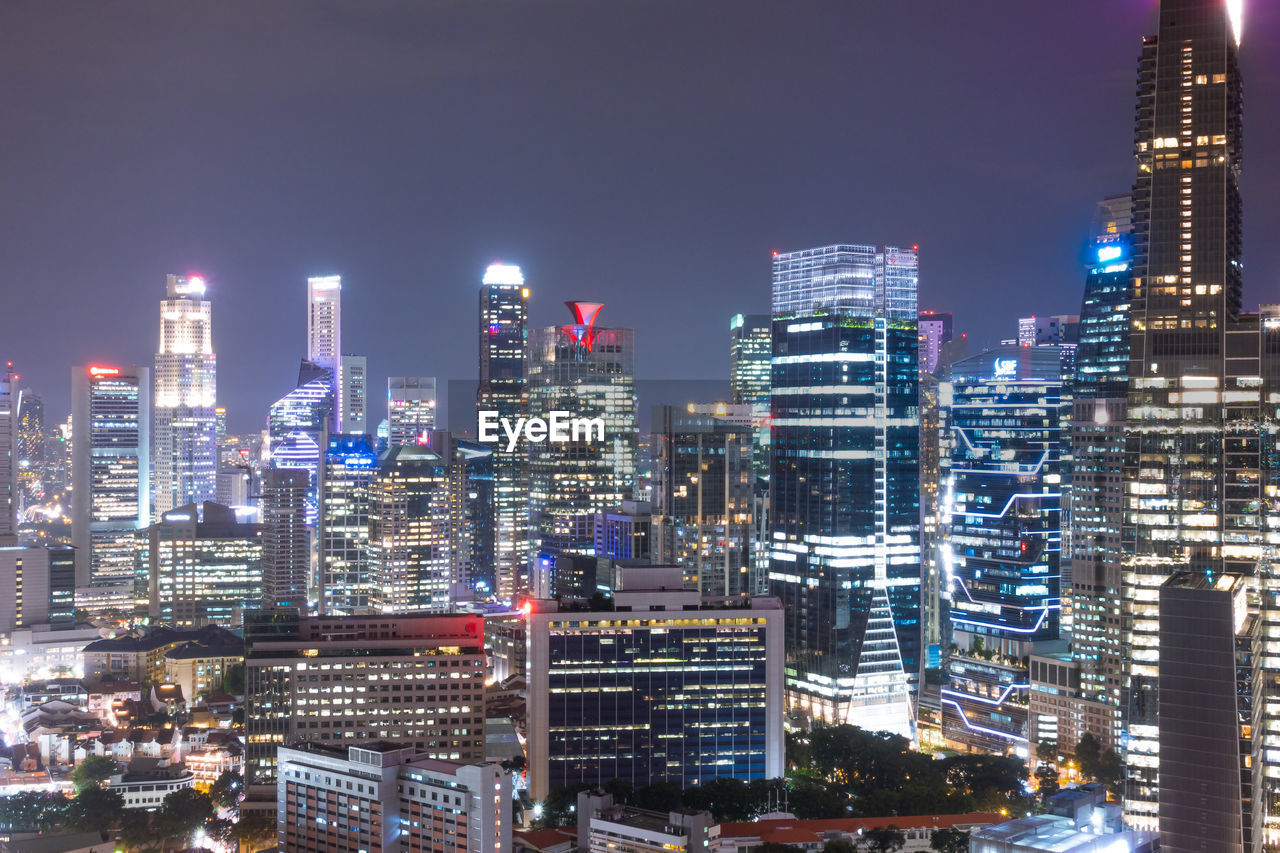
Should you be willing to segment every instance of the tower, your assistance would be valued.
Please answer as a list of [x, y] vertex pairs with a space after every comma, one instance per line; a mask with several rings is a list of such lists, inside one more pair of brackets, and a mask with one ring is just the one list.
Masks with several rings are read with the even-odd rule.
[[[529, 291], [519, 265], [492, 264], [485, 270], [479, 300], [479, 387], [477, 397], [477, 412], [492, 412], [513, 422], [529, 414], [529, 341], [528, 318]], [[509, 452], [504, 445], [498, 445], [493, 456], [494, 494], [494, 544], [495, 594], [500, 601], [511, 601], [518, 591], [527, 588], [529, 521], [529, 462], [526, 449], [520, 446]]]
[[786, 608], [788, 702], [793, 714], [914, 737], [913, 689], [919, 678], [921, 645], [918, 466], [917, 257], [915, 249], [839, 244], [775, 255], [773, 262], [772, 455], [770, 486], [771, 586]]
[[155, 361], [154, 423], [152, 457], [154, 480], [155, 511], [158, 515], [180, 506], [214, 500], [216, 496], [217, 447], [215, 406], [216, 394], [216, 360], [211, 341], [211, 303], [205, 299], [206, 285], [202, 277], [169, 275], [167, 279], [167, 297], [162, 301], [159, 343]]

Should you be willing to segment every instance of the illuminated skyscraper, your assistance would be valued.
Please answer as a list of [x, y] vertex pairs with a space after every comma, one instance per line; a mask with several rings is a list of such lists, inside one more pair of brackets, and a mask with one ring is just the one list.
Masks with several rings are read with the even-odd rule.
[[448, 461], [423, 443], [391, 446], [379, 459], [377, 472], [369, 485], [369, 521], [370, 569], [373, 581], [375, 612], [389, 614], [449, 610], [453, 585], [462, 582], [459, 569], [464, 556], [458, 553], [462, 506], [460, 483]]
[[308, 471], [276, 468], [264, 471], [261, 502], [263, 607], [288, 607], [306, 609], [308, 597], [308, 581], [310, 562], [310, 540], [307, 525], [307, 499], [312, 487]]
[[307, 360], [329, 368], [334, 371], [338, 370], [342, 353], [341, 344], [341, 276], [312, 277], [308, 279], [308, 337]]
[[77, 553], [78, 586], [90, 588], [81, 590], [81, 606], [95, 614], [104, 610], [131, 611], [135, 601], [134, 586], [138, 532], [151, 524], [150, 487], [151, 376], [146, 368], [93, 365], [72, 368], [72, 534]]
[[1028, 710], [1029, 671], [1027, 662], [1035, 642], [1058, 639], [1060, 620], [1060, 599], [1062, 476], [1061, 450], [1070, 410], [1063, 396], [1058, 347], [1008, 345], [954, 363], [940, 396], [950, 402], [950, 430], [943, 467], [948, 509], [943, 564], [947, 578], [954, 649], [947, 664], [948, 683], [942, 688], [943, 726], [947, 739], [978, 751], [1029, 755]]
[[1127, 750], [1126, 817], [1142, 829], [1156, 826], [1160, 745], [1158, 739], [1159, 619], [1158, 588], [1174, 571], [1254, 576], [1260, 556], [1260, 436], [1238, 426], [1258, 414], [1257, 336], [1237, 354], [1228, 345], [1242, 308], [1242, 213], [1239, 180], [1242, 162], [1242, 87], [1238, 62], [1239, 0], [1160, 0], [1158, 35], [1144, 38], [1139, 65], [1135, 144], [1137, 175], [1133, 190], [1133, 263], [1123, 515], [1123, 638], [1128, 664], [1122, 698]]
[[199, 627], [209, 623], [232, 628], [240, 625], [245, 611], [260, 606], [263, 591], [262, 526], [242, 520], [232, 508], [206, 501], [203, 505], [188, 505], [166, 513], [149, 528], [147, 550], [149, 616], [153, 622], [161, 621], [177, 626]]
[[340, 421], [339, 430], [344, 433], [365, 433], [367, 425], [367, 356], [343, 355], [340, 360], [337, 399]]
[[50, 484], [46, 482], [46, 473], [44, 469], [46, 434], [44, 428], [44, 409], [42, 399], [28, 388], [20, 390], [17, 411], [17, 480], [19, 488], [19, 517], [26, 507], [41, 500]]
[[937, 312], [929, 310], [918, 312], [920, 351], [919, 367], [922, 373], [936, 374], [942, 346], [953, 339], [953, 315], [949, 312]]
[[17, 458], [18, 394], [16, 384], [17, 376], [12, 373], [12, 363], [8, 363], [6, 374], [0, 381], [0, 546], [16, 545], [17, 521]]
[[769, 315], [749, 315], [737, 314], [730, 320], [731, 403], [750, 406], [754, 436], [753, 454], [755, 477], [768, 477], [770, 432], [768, 422], [769, 416], [772, 331]]
[[[479, 312], [479, 382], [477, 410], [493, 412], [513, 422], [529, 414], [529, 345], [528, 312], [529, 293], [520, 266], [493, 264], [486, 269], [480, 293]], [[520, 446], [508, 452], [505, 445], [497, 445], [494, 452], [494, 532], [495, 596], [507, 602], [528, 585], [529, 531], [529, 463], [527, 448]]]
[[213, 500], [216, 495], [217, 450], [215, 405], [216, 393], [216, 360], [211, 341], [211, 305], [204, 297], [207, 287], [201, 277], [169, 275], [167, 279], [167, 298], [162, 301], [159, 346], [155, 361], [154, 424], [152, 454], [155, 512], [160, 514], [179, 506]]
[[603, 440], [597, 432], [583, 431], [567, 442], [518, 440], [517, 449], [526, 448], [530, 459], [529, 515], [533, 553], [538, 557], [563, 554], [594, 555], [594, 515], [632, 499], [636, 481], [637, 423], [634, 370], [635, 338], [633, 329], [596, 327], [601, 304], [570, 301], [574, 324], [541, 328], [532, 332], [529, 377], [529, 417], [548, 419], [556, 411], [581, 419], [600, 419], [603, 425]]
[[807, 717], [914, 736], [913, 689], [920, 675], [920, 596], [917, 257], [914, 249], [843, 244], [774, 255], [773, 273], [772, 469], [770, 483], [771, 587], [786, 609], [788, 703], [792, 711]]
[[1080, 726], [1107, 746], [1120, 745], [1120, 699], [1125, 655], [1119, 613], [1121, 594], [1123, 477], [1129, 357], [1130, 291], [1132, 277], [1131, 200], [1128, 195], [1111, 197], [1099, 203], [1089, 255], [1073, 387], [1070, 559], [1072, 567], [1072, 634], [1074, 654], [1080, 665]]
[[423, 435], [435, 429], [436, 421], [436, 381], [434, 377], [388, 377], [387, 403], [388, 447], [417, 443]]
[[363, 434], [330, 435], [320, 469], [318, 522], [316, 528], [319, 575], [319, 611], [325, 615], [365, 615], [373, 613], [373, 581], [370, 570], [369, 513], [369, 487], [377, 469], [377, 456], [372, 438]]

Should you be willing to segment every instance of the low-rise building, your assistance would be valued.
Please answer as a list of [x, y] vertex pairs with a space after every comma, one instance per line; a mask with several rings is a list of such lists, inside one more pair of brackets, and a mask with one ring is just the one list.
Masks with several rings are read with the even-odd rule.
[[89, 694], [85, 683], [79, 679], [64, 678], [30, 683], [22, 687], [21, 703], [23, 710], [55, 700], [63, 701], [81, 708], [87, 707]]
[[100, 638], [99, 628], [82, 625], [64, 628], [56, 628], [50, 624], [15, 628], [12, 632], [0, 633], [0, 683], [17, 684], [34, 679], [47, 678], [63, 673], [69, 673], [75, 676], [83, 675], [82, 654], [85, 645]]
[[221, 692], [226, 674], [231, 667], [244, 664], [244, 643], [242, 639], [233, 635], [219, 634], [201, 641], [190, 641], [168, 651], [164, 654], [164, 666], [165, 680], [179, 686], [185, 696], [192, 700], [205, 694]]
[[578, 846], [580, 853], [693, 853], [710, 849], [718, 836], [718, 827], [708, 812], [693, 810], [658, 812], [614, 804], [611, 795], [586, 792], [578, 794], [577, 810], [579, 831]]
[[161, 806], [166, 796], [177, 791], [194, 786], [195, 777], [182, 763], [171, 763], [168, 759], [141, 757], [135, 757], [129, 763], [126, 770], [109, 778], [109, 788], [120, 793], [124, 799], [124, 807], [153, 810]]
[[239, 645], [243, 650], [243, 642], [233, 633], [217, 626], [208, 626], [197, 629], [176, 629], [166, 626], [157, 626], [143, 632], [133, 632], [117, 637], [98, 640], [82, 647], [84, 677], [88, 680], [113, 678], [117, 680], [137, 681], [146, 686], [165, 680], [165, 658], [170, 651], [188, 644], [220, 649]]
[[893, 827], [902, 832], [904, 839], [903, 853], [922, 853], [932, 850], [932, 840], [935, 830], [954, 829], [969, 832], [993, 825], [1003, 819], [1000, 815], [992, 813], [970, 813], [949, 815], [895, 816], [876, 818], [799, 819], [789, 816], [771, 816], [752, 822], [727, 822], [719, 825], [717, 840], [710, 846], [713, 853], [752, 853], [766, 844], [785, 845], [805, 851], [820, 852], [828, 842], [842, 840], [853, 842], [856, 850], [868, 830]]
[[339, 746], [305, 743], [279, 748], [277, 770], [277, 829], [280, 850], [359, 850], [368, 853], [455, 853], [491, 853], [511, 850], [511, 778], [496, 764], [463, 764], [431, 758], [418, 750], [383, 741], [366, 741], [357, 745]]
[[1073, 820], [1062, 816], [1045, 814], [1017, 819], [974, 832], [970, 841], [970, 853], [1154, 853], [1160, 849], [1158, 832], [1129, 830], [1108, 834], [1077, 828]]

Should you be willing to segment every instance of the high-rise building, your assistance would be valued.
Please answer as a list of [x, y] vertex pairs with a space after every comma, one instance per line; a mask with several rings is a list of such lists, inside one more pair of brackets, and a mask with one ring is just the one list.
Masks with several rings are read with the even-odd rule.
[[910, 738], [914, 735], [913, 693], [921, 667], [918, 367], [917, 256], [914, 249], [841, 244], [774, 255], [773, 268], [772, 468], [770, 481], [771, 587], [786, 608], [788, 702], [792, 711], [807, 717], [897, 733]]
[[922, 612], [922, 645], [925, 650], [924, 668], [935, 669], [942, 663], [941, 653], [947, 622], [946, 608], [949, 601], [941, 558], [945, 524], [943, 500], [945, 494], [942, 469], [943, 442], [950, 438], [950, 397], [943, 398], [943, 384], [935, 374], [921, 369], [919, 383], [920, 438], [919, 442]]
[[357, 745], [302, 743], [279, 749], [277, 828], [280, 850], [358, 850], [371, 853], [500, 853], [511, 849], [511, 778], [498, 764], [467, 764], [442, 760], [394, 741], [365, 741]]
[[326, 367], [337, 373], [342, 355], [341, 338], [341, 277], [336, 275], [308, 278], [308, 333], [307, 360]]
[[11, 361], [7, 366], [6, 374], [0, 381], [0, 546], [17, 544], [17, 521], [18, 497], [17, 493], [18, 455], [17, 441], [18, 413], [18, 401], [17, 377], [12, 370], [13, 365]]
[[435, 430], [425, 434], [421, 442], [446, 460], [450, 467], [451, 486], [457, 494], [454, 500], [457, 514], [454, 533], [456, 543], [454, 582], [459, 585], [453, 594], [484, 599], [491, 598], [495, 583], [494, 560], [493, 463], [494, 445], [461, 438], [445, 430]]
[[377, 469], [378, 458], [372, 438], [366, 434], [342, 434], [329, 436], [327, 449], [320, 468], [318, 521], [316, 527], [317, 544], [319, 612], [324, 615], [365, 615], [373, 613], [374, 583], [370, 568], [369, 515], [369, 488]]
[[462, 521], [461, 473], [426, 444], [392, 445], [379, 459], [377, 471], [369, 485], [369, 540], [374, 612], [385, 614], [448, 610], [455, 591], [454, 585], [465, 583], [458, 534]]
[[753, 442], [750, 405], [698, 404], [684, 406], [654, 406], [651, 422], [655, 450], [652, 493], [653, 517], [652, 551], [655, 564], [682, 566], [687, 586], [706, 595], [732, 596], [751, 593], [750, 569], [754, 536], [753, 513]]
[[146, 557], [149, 615], [152, 620], [178, 626], [200, 627], [206, 625], [238, 628], [246, 610], [259, 607], [263, 596], [262, 525], [241, 521], [233, 508], [207, 502], [200, 506], [192, 504], [164, 513], [147, 533]]
[[47, 437], [44, 427], [44, 408], [42, 398], [29, 388], [20, 390], [17, 408], [16, 447], [17, 480], [19, 491], [18, 515], [20, 523], [24, 509], [43, 500], [46, 490], [50, 484], [46, 482], [45, 461], [45, 448]]
[[263, 476], [261, 504], [263, 607], [280, 607], [307, 608], [308, 582], [310, 571], [310, 538], [306, 520], [307, 498], [311, 485], [308, 472], [296, 469], [268, 469]]
[[575, 323], [538, 329], [532, 334], [529, 376], [529, 417], [550, 420], [554, 413], [597, 424], [570, 436], [568, 441], [517, 442], [517, 448], [526, 447], [530, 461], [529, 511], [532, 549], [537, 556], [565, 554], [594, 555], [594, 515], [633, 498], [637, 469], [637, 422], [634, 369], [635, 341], [633, 329], [599, 327], [594, 324], [603, 305], [594, 303], [568, 302]]
[[1257, 364], [1234, 364], [1228, 342], [1242, 309], [1242, 210], [1239, 182], [1242, 160], [1242, 91], [1238, 57], [1240, 3], [1223, 0], [1161, 0], [1157, 34], [1144, 39], [1139, 64], [1135, 140], [1137, 174], [1133, 190], [1133, 245], [1129, 379], [1121, 546], [1123, 550], [1123, 641], [1128, 653], [1122, 699], [1128, 774], [1125, 802], [1126, 818], [1141, 828], [1154, 828], [1158, 818], [1160, 758], [1164, 745], [1159, 742], [1159, 586], [1175, 571], [1253, 575], [1260, 556], [1259, 491], [1260, 446], [1257, 435], [1242, 433], [1234, 425], [1257, 396]]
[[147, 368], [94, 365], [72, 368], [72, 538], [77, 550], [78, 586], [92, 588], [82, 591], [85, 609], [132, 611], [136, 597], [134, 589], [139, 533], [150, 525], [150, 475], [151, 379]]
[[769, 472], [769, 416], [772, 333], [770, 317], [766, 314], [737, 315], [730, 320], [731, 400], [733, 404], [750, 406], [754, 436], [754, 463], [756, 477], [767, 477]]
[[[528, 317], [529, 289], [519, 266], [494, 264], [485, 271], [479, 298], [479, 385], [477, 397], [477, 412], [490, 412], [513, 422], [529, 414], [529, 340]], [[494, 486], [495, 595], [501, 601], [512, 602], [518, 592], [528, 588], [529, 532], [529, 461], [527, 448], [517, 447], [510, 451], [502, 444], [494, 447]]]
[[1060, 597], [1062, 476], [1061, 453], [1070, 411], [1063, 399], [1058, 347], [1002, 346], [953, 364], [941, 396], [949, 399], [951, 435], [943, 464], [949, 511], [942, 562], [947, 576], [953, 649], [947, 665], [947, 684], [942, 690], [943, 730], [948, 741], [985, 752], [1028, 754], [1028, 660], [1035, 643], [1058, 639], [1060, 620]]
[[1212, 580], [1201, 572], [1180, 572], [1170, 577], [1159, 590], [1160, 713], [1159, 718], [1160, 763], [1159, 822], [1162, 852], [1187, 853], [1209, 850], [1235, 853], [1255, 849], [1252, 834], [1251, 770], [1252, 746], [1249, 733], [1254, 723], [1252, 685], [1254, 616], [1248, 612], [1249, 579], [1223, 574]]
[[922, 373], [937, 374], [942, 347], [953, 339], [953, 315], [949, 312], [936, 312], [932, 310], [918, 311], [919, 343], [919, 368]]
[[0, 634], [5, 636], [6, 644], [11, 644], [12, 633], [20, 627], [43, 626], [62, 629], [74, 627], [76, 561], [74, 549], [67, 546], [34, 546], [0, 545]]
[[782, 613], [776, 599], [707, 598], [683, 588], [679, 567], [626, 567], [609, 609], [585, 611], [550, 599], [533, 600], [528, 618], [528, 756], [530, 795], [540, 801], [555, 787], [603, 783], [617, 777], [639, 786], [668, 781], [682, 788], [727, 776], [745, 781], [780, 777], [784, 771]]
[[[1072, 636], [1075, 656], [1080, 666], [1080, 698], [1077, 711], [1083, 728], [1108, 747], [1120, 745], [1120, 701], [1125, 653], [1119, 614], [1121, 596], [1123, 477], [1129, 357], [1129, 318], [1131, 275], [1131, 199], [1128, 195], [1105, 198], [1098, 206], [1090, 245], [1073, 384], [1071, 438], [1070, 537]], [[1063, 743], [1062, 749], [1072, 749], [1075, 744]]]
[[155, 362], [154, 424], [152, 452], [154, 508], [157, 515], [183, 505], [214, 500], [216, 493], [217, 449], [215, 404], [216, 396], [216, 360], [211, 341], [211, 303], [205, 299], [206, 285], [202, 277], [169, 275], [167, 279], [167, 298], [162, 301], [159, 344]]
[[276, 785], [276, 749], [295, 739], [329, 742], [390, 740], [423, 751], [433, 758], [467, 762], [484, 761], [484, 689], [485, 667], [483, 620], [481, 616], [413, 615], [354, 617], [304, 617], [282, 609], [250, 613], [245, 618], [246, 750], [246, 781], [250, 786]]
[[351, 434], [359, 434], [367, 431], [367, 357], [344, 354], [340, 360], [338, 376], [337, 402], [340, 421], [339, 432]]
[[311, 483], [308, 493], [307, 522], [314, 525], [317, 509], [317, 495], [316, 488], [322, 445], [331, 421], [334, 408], [333, 372], [330, 368], [304, 359], [300, 365], [298, 379], [294, 389], [271, 405], [268, 417], [270, 467], [301, 470], [308, 473]]
[[387, 401], [388, 447], [417, 443], [422, 435], [436, 428], [436, 380], [432, 377], [388, 377]]

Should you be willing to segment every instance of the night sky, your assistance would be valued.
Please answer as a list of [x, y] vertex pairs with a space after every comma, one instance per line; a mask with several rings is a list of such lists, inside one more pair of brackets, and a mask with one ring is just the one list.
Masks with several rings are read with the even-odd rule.
[[[1080, 258], [1095, 200], [1130, 187], [1135, 66], [1142, 36], [1155, 30], [1156, 0], [670, 0], [561, 0], [101, 2], [6, 1], [0, 9], [0, 352], [45, 399], [50, 420], [69, 409], [69, 366], [94, 361], [152, 364], [165, 273], [202, 273], [210, 281], [220, 404], [228, 407], [233, 432], [262, 428], [268, 404], [291, 388], [305, 344], [305, 278], [339, 272], [344, 279], [343, 349], [370, 356], [372, 424], [382, 417], [386, 374], [475, 378], [478, 285], [487, 263], [521, 263], [532, 288], [534, 325], [566, 322], [565, 299], [604, 301], [600, 323], [636, 327], [642, 379], [726, 376], [728, 317], [769, 308], [770, 252], [843, 241], [921, 245], [921, 307], [955, 311], [957, 327], [986, 342], [1013, 335], [1019, 314], [1078, 312], [1083, 278]], [[1244, 38], [1246, 306], [1280, 296], [1280, 3], [1248, 0]]]

